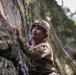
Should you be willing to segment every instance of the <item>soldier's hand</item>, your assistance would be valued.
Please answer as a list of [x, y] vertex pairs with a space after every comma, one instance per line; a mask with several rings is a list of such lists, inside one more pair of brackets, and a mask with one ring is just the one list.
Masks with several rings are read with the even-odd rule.
[[17, 27], [12, 27], [14, 31], [17, 36], [21, 36], [22, 35], [22, 31]]

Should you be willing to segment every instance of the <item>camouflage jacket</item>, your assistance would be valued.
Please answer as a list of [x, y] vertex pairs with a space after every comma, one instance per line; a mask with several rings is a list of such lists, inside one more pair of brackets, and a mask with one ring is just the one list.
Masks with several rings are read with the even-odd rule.
[[32, 59], [30, 61], [32, 65], [33, 70], [32, 68], [32, 70], [40, 72], [51, 72], [54, 68], [55, 70], [55, 66], [53, 60], [53, 51], [50, 45], [47, 41], [43, 41], [43, 42], [35, 46], [33, 45], [29, 45], [26, 41], [25, 39], [24, 41], [21, 39], [19, 39], [19, 41], [21, 45], [22, 49], [25, 54], [26, 55]]

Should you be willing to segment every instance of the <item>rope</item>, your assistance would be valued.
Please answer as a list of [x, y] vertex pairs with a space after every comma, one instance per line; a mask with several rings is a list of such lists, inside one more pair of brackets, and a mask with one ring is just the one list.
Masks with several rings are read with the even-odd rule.
[[30, 32], [31, 29], [29, 21], [27, 15], [28, 17], [27, 9], [24, 3], [26, 1], [24, 0], [23, 1], [24, 9], [26, 22], [27, 31], [28, 37], [28, 41], [30, 45], [34, 43], [31, 35], [31, 30]]
[[[69, 54], [69, 58], [75, 61], [76, 63], [76, 61], [67, 51], [59, 40], [50, 30], [50, 33], [58, 42], [65, 52]], [[32, 11], [38, 18], [43, 24], [44, 24], [41, 19], [32, 8], [26, 0], [25, 1], [26, 3]]]

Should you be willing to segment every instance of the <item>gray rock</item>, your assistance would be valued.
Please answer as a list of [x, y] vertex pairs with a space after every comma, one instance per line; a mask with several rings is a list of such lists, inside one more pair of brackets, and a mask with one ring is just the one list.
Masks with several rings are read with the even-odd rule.
[[11, 61], [7, 60], [6, 58], [0, 57], [0, 75], [18, 75], [18, 71], [17, 73], [16, 69]]
[[15, 63], [19, 61], [18, 52], [18, 45], [16, 41], [18, 40], [13, 36], [15, 36], [12, 29], [5, 19], [3, 18], [1, 14], [0, 15], [0, 75], [19, 75], [18, 72], [18, 71], [15, 65], [17, 64]]

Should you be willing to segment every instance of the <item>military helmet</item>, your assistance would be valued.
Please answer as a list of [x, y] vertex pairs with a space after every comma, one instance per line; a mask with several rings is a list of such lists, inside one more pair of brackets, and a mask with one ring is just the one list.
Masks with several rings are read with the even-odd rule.
[[40, 19], [36, 19], [38, 20], [35, 20], [32, 26], [33, 28], [34, 25], [38, 25], [45, 29], [46, 30], [46, 34], [49, 35], [50, 31], [50, 26], [48, 22], [44, 20]]

